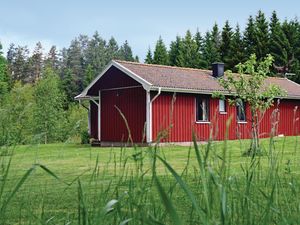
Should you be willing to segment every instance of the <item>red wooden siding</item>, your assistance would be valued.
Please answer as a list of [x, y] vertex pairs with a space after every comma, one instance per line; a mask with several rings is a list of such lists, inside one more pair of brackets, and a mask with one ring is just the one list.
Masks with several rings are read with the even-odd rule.
[[101, 140], [103, 141], [126, 142], [128, 139], [128, 131], [125, 123], [123, 119], [118, 111], [115, 106], [119, 108], [126, 118], [128, 125], [130, 129], [133, 141], [139, 143], [143, 141], [144, 126], [146, 119], [146, 91], [142, 88], [129, 88], [131, 89], [126, 89], [105, 91], [101, 92]]
[[[153, 102], [152, 109], [152, 131], [153, 141], [155, 141], [158, 135], [163, 135], [164, 138], [160, 141], [181, 142], [188, 142], [192, 141], [192, 131], [194, 130], [197, 136], [198, 140], [208, 140], [211, 131], [215, 140], [221, 140], [225, 138], [226, 122], [232, 115], [232, 120], [228, 130], [228, 139], [247, 138], [251, 138], [251, 122], [243, 123], [238, 123], [236, 116], [236, 107], [232, 106], [226, 105], [226, 114], [220, 114], [218, 110], [219, 99], [210, 99], [210, 123], [195, 123], [195, 95], [191, 94], [176, 94], [176, 99], [172, 107], [173, 94], [169, 93], [163, 93]], [[298, 109], [294, 117], [294, 112], [295, 106], [300, 106], [300, 101], [292, 100], [281, 100], [279, 107], [279, 119], [278, 128], [276, 135], [280, 134], [289, 135], [294, 135], [299, 133], [300, 124], [299, 119], [295, 122], [295, 118], [300, 118], [300, 113]], [[274, 106], [266, 112], [260, 124], [260, 130], [259, 132], [261, 137], [267, 137], [270, 135], [271, 127], [271, 120], [272, 120], [276, 106]], [[246, 107], [246, 117], [248, 121], [250, 118], [250, 112], [248, 104]]]
[[[101, 93], [101, 141], [121, 142], [122, 141], [126, 142], [128, 139], [128, 131], [124, 121], [115, 106], [119, 108], [126, 118], [131, 132], [132, 138], [134, 142], [141, 142], [143, 138], [143, 132], [146, 119], [146, 95], [145, 91], [139, 83], [115, 67], [111, 67], [95, 84], [88, 92], [89, 95], [98, 96], [100, 89]], [[91, 103], [91, 137], [98, 139], [98, 111], [97, 106], [93, 103]]]
[[98, 139], [98, 107], [94, 102], [90, 101], [90, 115], [91, 121], [90, 125], [91, 127], [90, 126], [91, 132], [91, 138]]
[[106, 89], [116, 88], [132, 86], [142, 86], [142, 85], [118, 69], [114, 67], [111, 67], [93, 86], [88, 92], [88, 96], [89, 95], [99, 96], [98, 95], [99, 90]]

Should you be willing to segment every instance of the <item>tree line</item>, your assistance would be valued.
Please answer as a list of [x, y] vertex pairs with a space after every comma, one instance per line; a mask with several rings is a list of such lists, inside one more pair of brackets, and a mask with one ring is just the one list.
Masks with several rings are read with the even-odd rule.
[[73, 138], [78, 138], [81, 134], [86, 138], [87, 128], [87, 110], [74, 102], [74, 97], [80, 93], [83, 89], [97, 74], [101, 72], [106, 64], [112, 59], [120, 59], [130, 61], [138, 61], [138, 58], [133, 56], [131, 48], [126, 40], [120, 47], [113, 37], [107, 41], [100, 37], [97, 31], [91, 38], [85, 35], [81, 35], [73, 40], [68, 48], [64, 48], [60, 51], [53, 45], [48, 54], [44, 55], [42, 45], [39, 41], [31, 54], [26, 46], [17, 46], [11, 44], [5, 57], [0, 42], [0, 146], [10, 144], [47, 143], [61, 141], [66, 141]]
[[73, 40], [71, 42], [69, 47], [58, 50], [56, 46], [52, 46], [48, 53], [44, 56], [42, 44], [38, 42], [33, 50], [31, 54], [27, 46], [16, 46], [12, 43], [9, 47], [6, 58], [8, 67], [8, 73], [12, 84], [18, 80], [24, 84], [33, 84], [42, 78], [44, 68], [50, 68], [56, 73], [57, 73], [62, 82], [62, 87], [66, 94], [68, 101], [72, 102], [74, 97], [83, 90], [83, 89], [96, 75], [100, 73], [106, 64], [113, 59], [119, 59], [129, 61], [138, 61], [138, 56], [134, 57], [130, 46], [126, 40], [120, 47], [116, 40], [112, 37], [108, 40], [103, 39], [97, 31], [91, 38], [86, 35], [80, 35]]
[[[69, 47], [60, 49], [53, 45], [48, 53], [44, 54], [42, 43], [38, 42], [32, 52], [25, 46], [17, 46], [11, 43], [5, 56], [0, 42], [0, 145], [7, 143], [28, 143], [32, 141], [46, 142], [62, 141], [87, 131], [87, 110], [74, 103], [74, 97], [79, 94], [104, 67], [113, 59], [119, 59], [129, 61], [139, 61], [138, 57], [133, 55], [131, 47], [127, 41], [120, 45], [113, 37], [107, 40], [101, 37], [97, 31], [93, 36], [80, 35], [72, 40]], [[188, 30], [184, 37], [178, 36], [170, 44], [168, 49], [161, 37], [157, 40], [153, 54], [150, 47], [145, 58], [146, 63], [169, 65], [174, 66], [210, 69], [213, 62], [223, 61], [227, 69], [236, 71], [235, 65], [241, 62], [245, 62], [254, 52], [259, 62], [269, 53], [274, 56], [273, 75], [288, 73], [295, 73], [291, 78], [300, 84], [300, 24], [297, 19], [280, 21], [275, 11], [268, 20], [263, 12], [259, 11], [256, 16], [250, 16], [243, 32], [237, 24], [234, 29], [227, 20], [222, 29], [216, 24], [203, 35], [198, 30], [194, 35]]]
[[221, 30], [216, 23], [212, 28], [203, 35], [198, 30], [194, 35], [188, 30], [184, 37], [178, 36], [170, 44], [168, 49], [160, 36], [157, 41], [153, 52], [149, 47], [146, 57], [145, 62], [152, 64], [160, 64], [173, 66], [199, 68], [204, 69], [210, 69], [213, 62], [225, 62], [225, 69], [236, 71], [235, 65], [246, 61], [252, 54], [256, 54], [258, 61], [261, 61], [267, 54], [271, 54], [274, 58], [273, 71], [273, 75], [283, 75], [286, 73], [294, 73], [296, 76], [288, 77], [300, 83], [300, 22], [296, 19], [280, 21], [275, 10], [268, 20], [262, 11], [258, 11], [257, 16], [250, 16], [243, 32], [238, 24], [233, 28], [227, 20]]

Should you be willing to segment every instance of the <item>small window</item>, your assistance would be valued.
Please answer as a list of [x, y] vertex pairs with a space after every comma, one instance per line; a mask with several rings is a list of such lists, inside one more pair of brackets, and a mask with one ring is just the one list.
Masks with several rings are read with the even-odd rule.
[[219, 99], [219, 112], [226, 112], [226, 104], [225, 100], [221, 99]]
[[245, 104], [244, 102], [240, 100], [241, 101], [238, 101], [236, 105], [237, 107], [237, 118], [238, 122], [245, 122], [246, 120]]
[[199, 121], [209, 121], [209, 102], [208, 98], [204, 98], [199, 96], [197, 97], [196, 98], [196, 120]]

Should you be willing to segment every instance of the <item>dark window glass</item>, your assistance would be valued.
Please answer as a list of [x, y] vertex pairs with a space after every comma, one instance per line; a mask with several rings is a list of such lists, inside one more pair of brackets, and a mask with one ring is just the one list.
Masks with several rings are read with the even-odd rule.
[[236, 107], [237, 105], [237, 120], [241, 122], [247, 121], [246, 120], [246, 116], [245, 107], [245, 103], [242, 101], [238, 101]]
[[206, 98], [198, 96], [197, 98], [196, 96], [196, 120], [199, 121], [209, 121], [209, 102], [208, 98]]

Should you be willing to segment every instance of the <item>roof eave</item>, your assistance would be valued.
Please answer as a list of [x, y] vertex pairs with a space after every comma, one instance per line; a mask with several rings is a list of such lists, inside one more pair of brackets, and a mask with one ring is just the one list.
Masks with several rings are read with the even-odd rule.
[[[205, 94], [210, 95], [216, 92], [219, 92], [227, 96], [233, 95], [231, 94], [233, 93], [229, 93], [225, 91], [219, 90], [217, 90], [193, 89], [177, 88], [169, 87], [151, 86], [150, 90], [152, 91], [156, 91], [160, 88], [162, 92], [175, 92], [184, 93], [201, 94]], [[279, 96], [275, 98], [279, 98], [284, 99], [289, 99], [300, 100], [300, 96], [296, 95], [289, 95], [287, 96]]]
[[145, 90], [150, 90], [150, 87], [153, 85], [147, 81], [136, 74], [119, 63], [113, 60], [112, 60], [97, 77], [83, 90], [81, 94], [77, 95], [75, 98], [76, 100], [84, 98], [87, 94], [89, 90], [112, 66], [114, 66], [132, 78], [141, 84]]

